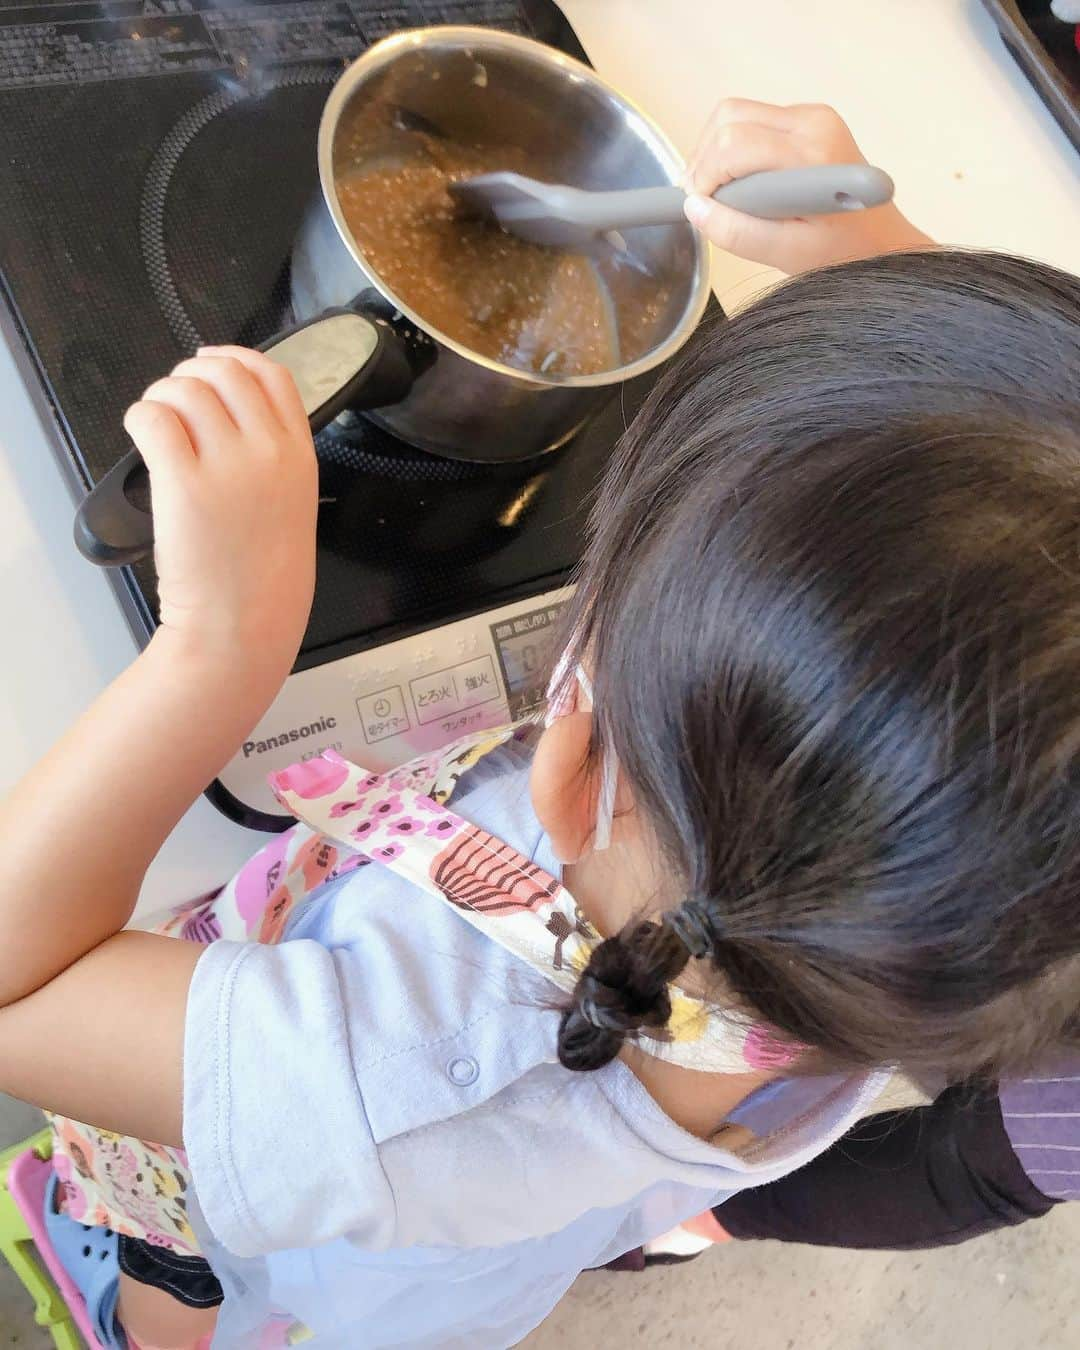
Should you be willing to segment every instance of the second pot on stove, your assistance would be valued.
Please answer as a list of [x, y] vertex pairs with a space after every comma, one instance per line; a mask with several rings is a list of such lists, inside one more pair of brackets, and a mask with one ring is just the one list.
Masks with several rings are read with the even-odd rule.
[[[433, 454], [477, 462], [505, 462], [531, 459], [563, 445], [619, 384], [669, 359], [693, 332], [708, 297], [708, 258], [697, 234], [684, 222], [634, 231], [633, 263], [651, 277], [658, 298], [638, 332], [640, 355], [626, 364], [594, 374], [562, 375], [518, 368], [484, 357], [429, 324], [386, 284], [363, 253], [346, 224], [335, 184], [356, 118], [374, 99], [392, 107], [403, 122], [464, 145], [513, 145], [535, 162], [535, 176], [600, 190], [675, 183], [683, 166], [662, 132], [588, 67], [543, 44], [502, 32], [466, 26], [410, 30], [380, 42], [347, 68], [328, 97], [317, 136], [320, 192], [303, 221], [292, 256], [292, 302], [298, 325], [262, 347], [296, 376], [314, 430], [319, 430], [346, 408], [365, 413], [400, 438]], [[78, 510], [75, 534], [80, 551], [97, 563], [130, 563], [151, 551], [152, 525], [149, 516], [129, 501], [124, 489], [139, 458], [132, 454], [99, 482]]]

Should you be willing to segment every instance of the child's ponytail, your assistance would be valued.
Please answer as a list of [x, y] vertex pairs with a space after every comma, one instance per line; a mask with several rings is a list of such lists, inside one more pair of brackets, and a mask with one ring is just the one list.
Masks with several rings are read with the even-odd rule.
[[568, 1069], [586, 1071], [601, 1068], [618, 1055], [624, 1043], [642, 1028], [665, 1026], [672, 1012], [667, 985], [681, 974], [692, 956], [706, 956], [712, 945], [706, 906], [691, 900], [658, 922], [638, 921], [600, 944], [594, 951], [575, 988], [573, 1002], [563, 1013], [559, 1031], [558, 1050], [560, 1062]]

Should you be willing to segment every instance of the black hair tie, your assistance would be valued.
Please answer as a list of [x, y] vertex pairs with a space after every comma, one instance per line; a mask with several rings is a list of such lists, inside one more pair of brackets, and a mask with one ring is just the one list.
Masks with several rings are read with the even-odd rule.
[[709, 955], [713, 948], [715, 926], [708, 913], [708, 902], [700, 897], [691, 897], [678, 908], [665, 914], [663, 921], [680, 940], [692, 957], [701, 958]]

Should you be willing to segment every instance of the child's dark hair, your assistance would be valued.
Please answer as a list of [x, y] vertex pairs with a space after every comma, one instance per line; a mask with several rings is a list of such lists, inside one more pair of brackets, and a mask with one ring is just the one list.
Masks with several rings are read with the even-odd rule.
[[[595, 688], [594, 755], [613, 750], [669, 870], [719, 978], [718, 999], [750, 1011], [830, 1065], [889, 1064], [959, 1080], [1018, 1068], [1080, 1036], [1080, 281], [1033, 262], [997, 255], [938, 251], [853, 263], [797, 278], [706, 335], [656, 389], [619, 449], [598, 501], [572, 618]], [[615, 1056], [627, 1035], [667, 1020], [666, 982], [680, 974], [695, 943], [668, 920], [635, 923], [597, 948], [562, 1019], [559, 1058], [570, 1068], [595, 1069]]]

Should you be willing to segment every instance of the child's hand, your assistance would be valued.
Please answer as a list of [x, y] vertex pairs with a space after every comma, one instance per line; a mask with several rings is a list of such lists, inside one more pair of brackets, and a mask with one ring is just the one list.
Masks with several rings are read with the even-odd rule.
[[145, 459], [150, 474], [162, 625], [216, 659], [254, 664], [283, 679], [294, 659], [306, 624], [314, 586], [317, 467], [309, 424], [292, 375], [265, 356], [239, 347], [205, 348], [154, 385], [128, 411], [123, 424]]
[[934, 247], [932, 241], [909, 223], [892, 203], [872, 209], [789, 221], [760, 220], [709, 200], [712, 192], [728, 182], [759, 171], [836, 163], [866, 163], [845, 122], [833, 109], [815, 104], [782, 107], [741, 99], [727, 99], [717, 107], [688, 166], [685, 184], [690, 192], [685, 207], [688, 218], [719, 248], [791, 274], [836, 262], [893, 251]]

